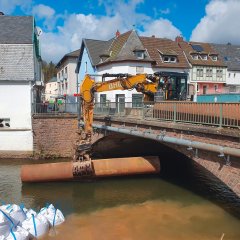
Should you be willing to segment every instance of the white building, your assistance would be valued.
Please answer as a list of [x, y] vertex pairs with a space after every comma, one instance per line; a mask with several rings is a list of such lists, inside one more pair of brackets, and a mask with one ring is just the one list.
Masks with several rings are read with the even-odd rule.
[[[181, 50], [175, 41], [167, 39], [155, 38], [154, 36], [150, 37], [144, 37], [138, 36], [137, 32], [133, 30], [122, 34], [116, 33], [116, 37], [107, 41], [88, 39], [83, 39], [76, 71], [79, 75], [78, 79], [82, 80], [85, 74], [100, 74], [108, 73], [112, 74], [121, 73], [126, 73], [134, 75], [141, 73], [146, 73], [151, 74], [155, 72], [163, 71], [177, 73], [182, 73], [188, 75], [189, 69], [189, 65]], [[96, 98], [97, 102], [106, 101], [116, 102], [121, 101], [130, 102], [139, 101], [142, 95], [134, 90], [130, 91], [126, 90], [122, 91], [118, 90], [119, 91], [112, 91], [96, 94]], [[96, 80], [101, 81], [100, 76]]]
[[222, 44], [211, 44], [213, 47], [219, 54], [221, 58], [227, 66], [226, 81], [226, 85], [225, 90], [226, 88], [226, 93], [240, 93], [240, 45]]
[[57, 98], [60, 94], [60, 82], [56, 79], [58, 78], [54, 77], [48, 81], [45, 85], [45, 101], [51, 102], [52, 100], [54, 103], [55, 98]]
[[0, 99], [0, 157], [9, 156], [24, 156], [32, 153], [33, 149], [32, 116], [32, 103], [39, 100], [39, 90], [38, 85], [42, 85], [41, 76], [41, 59], [39, 49], [39, 45], [35, 29], [35, 25], [34, 18], [30, 16], [19, 17], [17, 16], [7, 16], [1, 15], [0, 18]]
[[77, 79], [78, 75], [75, 72], [77, 64], [77, 62], [80, 50], [76, 50], [67, 54], [58, 62], [56, 66], [57, 70], [57, 81], [59, 84], [59, 97], [65, 96], [66, 97], [66, 101], [72, 103], [76, 101], [76, 97], [73, 96], [78, 92], [77, 85]]

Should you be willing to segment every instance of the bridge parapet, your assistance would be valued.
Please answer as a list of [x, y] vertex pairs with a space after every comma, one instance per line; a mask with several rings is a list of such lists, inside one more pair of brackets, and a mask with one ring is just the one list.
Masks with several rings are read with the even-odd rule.
[[240, 103], [206, 103], [182, 102], [169, 102], [163, 101], [165, 102], [151, 103], [153, 102], [145, 103], [135, 103], [131, 102], [119, 103], [112, 102], [108, 103], [99, 103], [95, 104], [95, 114], [98, 115], [126, 117], [134, 117], [137, 119], [143, 119], [164, 121], [181, 122], [195, 124], [212, 125], [210, 126], [225, 127], [240, 128]]

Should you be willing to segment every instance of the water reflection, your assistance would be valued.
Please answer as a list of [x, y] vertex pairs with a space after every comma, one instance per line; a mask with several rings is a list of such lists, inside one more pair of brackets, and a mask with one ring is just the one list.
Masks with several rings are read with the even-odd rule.
[[[240, 240], [239, 220], [240, 202], [226, 187], [213, 179], [209, 179], [203, 169], [184, 159], [169, 158], [162, 162], [162, 172], [160, 176], [145, 176], [105, 179], [82, 182], [66, 182], [35, 184], [22, 184], [19, 175], [21, 164], [27, 162], [18, 160], [0, 162], [0, 198], [8, 202], [13, 202], [18, 204], [22, 202], [28, 207], [38, 209], [47, 203], [52, 203], [60, 207], [67, 218], [66, 223], [50, 233], [54, 239], [80, 239], [100, 239], [165, 239], [169, 240], [182, 239], [186, 240], [191, 239], [220, 239], [223, 233], [225, 239]], [[235, 213], [238, 218], [231, 215], [229, 210]], [[51, 238], [47, 235], [46, 239]]]
[[238, 240], [240, 236], [239, 222], [218, 207], [207, 203], [198, 203], [188, 205], [184, 205], [179, 202], [171, 201], [158, 201], [145, 202], [141, 204], [127, 205], [123, 205], [116, 207], [97, 211], [90, 214], [74, 215], [69, 216], [65, 224], [56, 229], [56, 237], [49, 237], [47, 236], [43, 239], [79, 239], [80, 237], [85, 240], [106, 239], [110, 240], [121, 239], [136, 239], [145, 240], [152, 239], [183, 240], [202, 240], [204, 239], [211, 240], [219, 239], [224, 236], [229, 240]]

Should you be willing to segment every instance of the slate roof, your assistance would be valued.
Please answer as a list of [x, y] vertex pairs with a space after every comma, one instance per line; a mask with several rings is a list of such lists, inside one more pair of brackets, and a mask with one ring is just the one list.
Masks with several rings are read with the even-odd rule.
[[[106, 62], [117, 61], [125, 61], [129, 60], [132, 61], [140, 61], [149, 62], [147, 61], [153, 62], [154, 60], [150, 58], [150, 57], [144, 46], [136, 32], [137, 31], [132, 30], [121, 35], [114, 40], [109, 50], [110, 52], [110, 58], [107, 59]], [[142, 59], [137, 58], [135, 54], [136, 51], [146, 51], [142, 54], [144, 54], [144, 58]]]
[[[190, 67], [186, 59], [182, 50], [175, 41], [173, 41], [169, 39], [164, 38], [148, 37], [140, 37], [140, 39], [147, 50], [151, 58], [155, 61], [155, 65], [156, 67], [177, 68], [190, 68]], [[173, 55], [177, 56], [178, 61], [175, 63], [167, 63], [163, 62], [161, 57], [161, 53], [169, 56]]]
[[32, 44], [33, 42], [33, 32], [34, 20], [32, 16], [10, 16], [0, 15], [0, 44]]
[[89, 39], [83, 39], [83, 42], [86, 47], [89, 54], [89, 56], [93, 66], [96, 66], [101, 60], [100, 56], [103, 55], [109, 56], [109, 53], [110, 55], [109, 49], [113, 41], [113, 39], [111, 39], [108, 41], [97, 40]]
[[211, 45], [219, 54], [224, 62], [227, 66], [229, 71], [240, 71], [240, 45], [222, 44], [211, 44]]
[[[185, 53], [186, 57], [187, 57], [189, 62], [194, 66], [212, 66], [225, 67], [226, 65], [219, 56], [217, 61], [213, 61], [211, 57], [209, 57], [209, 55], [207, 60], [204, 60], [200, 58], [198, 60], [194, 60], [191, 55], [192, 54], [199, 54], [214, 55], [218, 55], [218, 53], [209, 43], [193, 42], [189, 42], [181, 41], [178, 43], [179, 45]], [[201, 47], [202, 49], [202, 51], [200, 52], [193, 49], [192, 45], [197, 45]]]
[[56, 68], [59, 68], [62, 64], [63, 62], [64, 64], [64, 60], [65, 62], [67, 58], [75, 58], [77, 59], [80, 53], [80, 49], [73, 51], [64, 55], [62, 59], [56, 64]]

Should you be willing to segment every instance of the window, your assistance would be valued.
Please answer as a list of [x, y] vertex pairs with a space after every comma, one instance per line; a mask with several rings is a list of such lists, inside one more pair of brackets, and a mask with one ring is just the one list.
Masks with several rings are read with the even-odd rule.
[[228, 75], [229, 79], [231, 77], [231, 73], [229, 73]]
[[217, 61], [218, 59], [217, 55], [212, 55], [212, 57], [211, 57], [213, 61]]
[[106, 94], [100, 94], [100, 103], [101, 107], [103, 104], [105, 107], [106, 103]]
[[163, 59], [164, 63], [165, 62], [175, 63], [177, 61], [176, 57], [164, 56]]
[[218, 90], [218, 85], [214, 85], [214, 89], [216, 93]]
[[199, 84], [197, 84], [197, 92], [199, 92]]
[[66, 81], [65, 86], [66, 92], [68, 88], [68, 83]]
[[234, 73], [234, 79], [236, 77], [236, 73]]
[[230, 86], [229, 88], [229, 92], [232, 93], [236, 92], [236, 86]]
[[134, 54], [135, 52], [135, 56], [139, 59], [144, 59], [144, 51], [135, 51]]
[[203, 69], [197, 69], [197, 77], [203, 77]]
[[203, 88], [203, 93], [204, 95], [207, 94], [207, 85], [204, 85]]
[[66, 75], [68, 71], [67, 68], [68, 67], [65, 67], [65, 71]]
[[198, 60], [198, 55], [197, 54], [193, 54], [192, 56], [193, 60]]
[[216, 74], [218, 78], [222, 78], [223, 76], [223, 71], [221, 70], [217, 70], [217, 74]]
[[62, 77], [64, 74], [64, 70], [62, 70], [61, 73]]
[[136, 74], [144, 73], [144, 67], [142, 66], [136, 66]]
[[208, 56], [205, 54], [203, 55], [201, 55], [202, 60], [208, 60]]
[[136, 107], [134, 108], [138, 107], [142, 107], [143, 98], [143, 94], [132, 94], [132, 106], [133, 108]]
[[208, 77], [212, 77], [212, 69], [207, 69], [206, 72], [206, 76]]
[[10, 118], [0, 118], [0, 129], [3, 128], [9, 128], [10, 126]]

